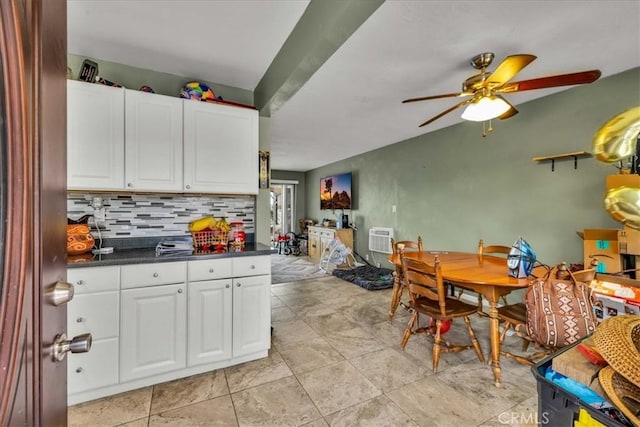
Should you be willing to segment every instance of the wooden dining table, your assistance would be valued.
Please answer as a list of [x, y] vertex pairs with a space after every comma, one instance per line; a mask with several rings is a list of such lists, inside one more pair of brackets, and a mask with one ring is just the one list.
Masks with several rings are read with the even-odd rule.
[[[493, 369], [495, 386], [500, 387], [501, 383], [499, 320], [497, 306], [500, 298], [516, 289], [526, 288], [530, 282], [529, 278], [519, 279], [509, 276], [506, 258], [488, 255], [480, 255], [475, 253], [440, 251], [423, 251], [419, 252], [405, 252], [404, 256], [418, 259], [432, 264], [437, 256], [439, 257], [443, 280], [452, 283], [457, 286], [479, 293], [485, 297], [489, 305], [489, 311], [491, 354], [490, 362]], [[400, 302], [402, 286], [401, 259], [399, 254], [391, 254], [387, 260], [396, 267], [394, 290], [391, 303], [390, 319]]]

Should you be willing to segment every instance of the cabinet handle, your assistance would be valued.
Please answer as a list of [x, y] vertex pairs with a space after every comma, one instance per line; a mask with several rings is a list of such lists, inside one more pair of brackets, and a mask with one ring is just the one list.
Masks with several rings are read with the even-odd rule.
[[241, 283], [237, 283], [236, 286], [239, 287], [241, 286]]
[[77, 323], [82, 323], [85, 319], [82, 317], [78, 317], [76, 320]]
[[159, 276], [157, 272], [155, 272], [154, 274], [153, 272], [153, 277], [155, 278], [159, 278], [157, 277]]
[[225, 288], [230, 288], [230, 286], [231, 285], [227, 284], [226, 283]]
[[250, 269], [254, 270], [256, 268], [255, 265], [251, 265], [250, 268]]
[[85, 284], [84, 280], [79, 280], [76, 282], [78, 283], [76, 284], [81, 286]]
[[214, 269], [212, 268], [210, 268], [209, 271], [209, 273], [214, 273]]
[[192, 187], [190, 185], [186, 185], [186, 189], [190, 189]]
[[79, 368], [76, 368], [75, 372], [77, 373], [81, 373], [83, 372], [83, 368], [81, 367], [77, 367]]
[[178, 293], [180, 294], [184, 292], [183, 291], [182, 289], [178, 289]]
[[133, 187], [133, 184], [132, 183], [128, 183], [127, 186], [128, 187]]

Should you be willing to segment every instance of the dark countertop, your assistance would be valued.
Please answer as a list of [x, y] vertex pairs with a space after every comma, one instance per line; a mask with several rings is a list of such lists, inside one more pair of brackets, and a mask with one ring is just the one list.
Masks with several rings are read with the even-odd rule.
[[117, 249], [111, 254], [97, 254], [99, 255], [88, 254], [68, 257], [67, 268], [92, 267], [133, 264], [141, 264], [165, 262], [188, 261], [208, 259], [236, 257], [269, 255], [278, 252], [266, 245], [258, 243], [248, 243], [242, 248], [230, 248], [224, 251], [216, 252], [212, 251], [208, 252], [198, 252], [163, 255], [156, 256], [155, 248], [127, 249]]

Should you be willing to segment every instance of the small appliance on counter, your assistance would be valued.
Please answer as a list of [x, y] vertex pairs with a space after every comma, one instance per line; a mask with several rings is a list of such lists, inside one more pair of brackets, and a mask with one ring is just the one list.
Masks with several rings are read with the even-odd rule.
[[349, 228], [349, 218], [347, 214], [340, 214], [337, 221], [336, 228], [341, 229], [345, 229]]

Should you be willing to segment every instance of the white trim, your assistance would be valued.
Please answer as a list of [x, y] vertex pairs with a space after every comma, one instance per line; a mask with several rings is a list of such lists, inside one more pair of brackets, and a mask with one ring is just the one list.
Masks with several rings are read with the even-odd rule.
[[299, 181], [295, 180], [286, 180], [276, 179], [272, 179], [271, 182], [271, 184], [277, 184], [275, 185], [286, 184], [299, 184]]

